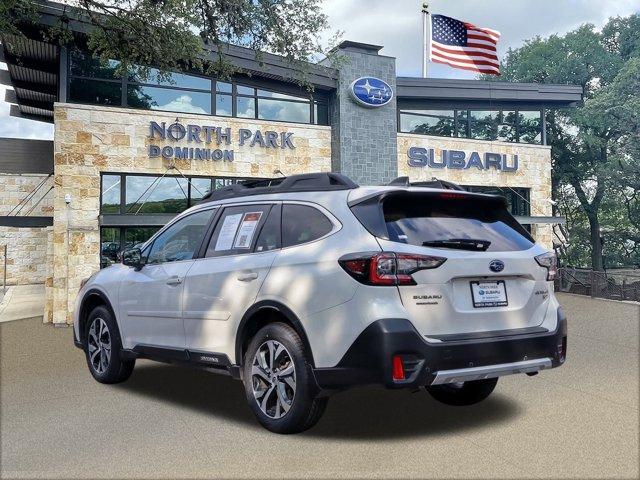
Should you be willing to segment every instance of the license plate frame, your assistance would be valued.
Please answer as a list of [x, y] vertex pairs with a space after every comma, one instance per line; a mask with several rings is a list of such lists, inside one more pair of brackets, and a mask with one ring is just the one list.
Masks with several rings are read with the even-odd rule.
[[[508, 298], [506, 286], [506, 282], [503, 280], [484, 280], [480, 281], [470, 281], [471, 298], [474, 308], [481, 308], [504, 307], [508, 306]], [[493, 292], [493, 289], [497, 290], [495, 293], [486, 293], [482, 290], [489, 290]], [[473, 288], [477, 285], [477, 291]]]

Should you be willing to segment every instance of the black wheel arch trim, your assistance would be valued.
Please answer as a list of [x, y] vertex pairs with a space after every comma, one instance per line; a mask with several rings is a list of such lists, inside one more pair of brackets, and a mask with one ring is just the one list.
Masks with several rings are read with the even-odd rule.
[[241, 366], [243, 361], [242, 356], [242, 346], [244, 338], [244, 331], [249, 320], [258, 312], [264, 310], [271, 310], [279, 313], [285, 317], [291, 324], [296, 332], [300, 337], [304, 344], [309, 354], [311, 362], [311, 367], [315, 367], [315, 363], [312, 350], [305, 330], [297, 315], [288, 307], [280, 302], [272, 300], [263, 300], [252, 305], [245, 313], [242, 318], [236, 331], [235, 348], [236, 365]]
[[114, 317], [117, 324], [117, 319], [112, 305], [106, 294], [100, 290], [95, 288], [90, 288], [84, 295], [79, 307], [80, 310], [78, 314], [79, 320], [80, 338], [76, 340], [74, 332], [74, 344], [80, 348], [84, 348], [84, 331], [86, 319], [90, 312], [85, 310], [86, 306], [88, 300], [94, 297], [98, 297]]

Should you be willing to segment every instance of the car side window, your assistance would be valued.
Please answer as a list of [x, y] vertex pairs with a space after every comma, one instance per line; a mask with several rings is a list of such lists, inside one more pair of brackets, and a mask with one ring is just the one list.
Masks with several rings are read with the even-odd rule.
[[205, 256], [210, 257], [233, 255], [252, 252], [257, 239], [273, 205], [244, 205], [225, 208], [218, 220], [208, 245]]
[[210, 209], [192, 214], [179, 220], [164, 231], [154, 240], [148, 257], [147, 264], [155, 264], [192, 259], [200, 246], [209, 222], [215, 210]]
[[256, 252], [261, 252], [279, 249], [281, 246], [281, 222], [280, 205], [274, 205], [271, 209], [266, 220], [259, 233], [254, 250]]
[[329, 233], [333, 228], [332, 222], [321, 212], [317, 209], [311, 206], [295, 204], [284, 204], [282, 208], [282, 246], [287, 247], [313, 241]]

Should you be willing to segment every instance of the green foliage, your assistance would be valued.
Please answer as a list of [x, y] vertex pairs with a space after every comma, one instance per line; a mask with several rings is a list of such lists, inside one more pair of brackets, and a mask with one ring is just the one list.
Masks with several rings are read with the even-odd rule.
[[[68, 7], [57, 25], [45, 32], [49, 38], [64, 42], [69, 39], [68, 22], [70, 18], [80, 18], [92, 25], [88, 40], [89, 49], [105, 63], [110, 59], [117, 59], [121, 62], [117, 68], [122, 72], [134, 65], [144, 66], [137, 71], [143, 79], [151, 73], [147, 66], [155, 66], [159, 71], [152, 74], [168, 81], [168, 72], [193, 69], [222, 78], [227, 78], [238, 71], [224, 56], [229, 44], [246, 47], [255, 51], [256, 58], [261, 61], [260, 51], [266, 51], [283, 56], [295, 70], [295, 80], [311, 89], [307, 79], [307, 60], [322, 52], [318, 34], [327, 28], [327, 17], [321, 12], [320, 0], [77, 0], [77, 7]], [[0, 31], [18, 33], [26, 23], [32, 23], [37, 17], [36, 3], [28, 0], [0, 0]]]
[[587, 23], [563, 36], [537, 37], [527, 41], [521, 48], [509, 50], [503, 60], [501, 81], [577, 84], [584, 88], [585, 98], [583, 106], [568, 110], [552, 110], [547, 113], [548, 139], [552, 147], [554, 198], [558, 201], [560, 213], [566, 216], [570, 242], [565, 252], [565, 261], [574, 265], [599, 269], [603, 268], [603, 253], [599, 236], [604, 234], [606, 266], [640, 264], [640, 16], [633, 15], [623, 18], [611, 18], [601, 31]]

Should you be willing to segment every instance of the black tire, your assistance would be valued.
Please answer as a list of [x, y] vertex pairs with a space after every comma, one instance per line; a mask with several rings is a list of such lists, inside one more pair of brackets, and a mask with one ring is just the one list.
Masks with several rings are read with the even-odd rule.
[[493, 391], [499, 378], [492, 378], [490, 379], [478, 380], [465, 382], [460, 385], [439, 385], [427, 387], [427, 390], [433, 398], [445, 404], [455, 406], [464, 406], [476, 404], [486, 399]]
[[[128, 379], [131, 375], [135, 365], [135, 359], [125, 360], [121, 358], [122, 343], [117, 323], [109, 309], [103, 306], [98, 306], [92, 310], [87, 319], [84, 335], [84, 349], [87, 362], [91, 374], [98, 382], [108, 384], [120, 383]], [[96, 340], [99, 336], [99, 347], [96, 353]], [[110, 348], [108, 353], [106, 346], [108, 340]], [[91, 328], [95, 325], [96, 330]]]
[[[272, 323], [262, 328], [252, 339], [244, 356], [243, 369], [243, 378], [248, 404], [261, 425], [273, 432], [283, 434], [299, 433], [308, 429], [315, 425], [325, 411], [328, 401], [327, 397], [317, 398], [317, 390], [310, 371], [310, 358], [300, 337], [290, 326], [282, 323]], [[263, 353], [268, 353], [270, 344], [280, 354], [271, 363], [271, 367], [267, 364], [262, 367], [256, 355], [259, 349]], [[296, 390], [290, 389], [291, 373], [284, 375], [290, 368], [293, 362], [293, 382]], [[260, 375], [253, 375], [254, 360], [261, 371]], [[280, 390], [281, 386], [284, 390], [281, 396]], [[263, 401], [257, 400], [260, 394]], [[261, 408], [262, 402], [266, 411]], [[284, 413], [284, 407], [289, 409]], [[284, 347], [284, 351], [278, 347]]]

